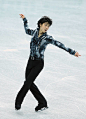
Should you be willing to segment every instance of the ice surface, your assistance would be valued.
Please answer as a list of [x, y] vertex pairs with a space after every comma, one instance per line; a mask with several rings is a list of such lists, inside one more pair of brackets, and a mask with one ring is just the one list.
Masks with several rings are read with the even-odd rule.
[[[26, 0], [20, 1], [22, 0], [0, 0], [0, 82], [1, 80], [0, 87], [0, 119], [86, 119], [86, 63], [86, 1], [84, 0], [30, 0]], [[62, 50], [57, 47], [49, 44], [45, 52], [45, 61], [44, 63], [45, 67], [35, 81], [35, 82], [43, 93], [47, 100], [50, 108], [42, 112], [37, 113], [33, 110], [37, 104], [37, 102], [29, 91], [26, 97], [20, 111], [15, 111], [14, 105], [16, 96], [23, 83], [25, 77], [24, 75], [25, 69], [30, 52], [30, 41], [31, 37], [25, 34], [22, 20], [19, 15], [21, 13], [25, 15], [25, 16], [29, 21], [29, 26], [34, 29], [38, 26], [36, 24], [38, 19], [42, 16], [46, 15], [53, 19], [53, 25], [49, 28], [48, 34], [52, 35], [55, 39], [63, 43], [67, 46], [74, 49], [82, 55], [79, 59]]]

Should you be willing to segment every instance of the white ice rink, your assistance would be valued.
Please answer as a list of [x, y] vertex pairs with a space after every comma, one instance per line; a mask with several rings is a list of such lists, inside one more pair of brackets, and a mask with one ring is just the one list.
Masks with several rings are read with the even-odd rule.
[[[86, 119], [86, 0], [0, 0], [0, 119]], [[27, 19], [29, 20], [29, 24], [30, 28], [35, 29], [37, 26], [37, 21], [43, 16], [49, 16], [53, 21], [53, 25], [49, 28], [48, 34], [53, 35], [54, 39], [60, 41], [68, 47], [74, 49], [79, 52], [82, 56], [78, 58], [59, 48], [53, 45], [48, 45], [45, 52], [44, 68], [37, 78], [36, 78], [35, 82], [43, 94], [46, 98], [48, 103], [49, 109], [41, 112], [36, 113], [34, 109], [37, 105], [37, 101], [34, 98], [32, 94], [28, 92], [22, 105], [21, 110], [17, 111], [15, 109], [15, 98], [22, 85], [25, 78], [25, 70], [30, 52], [30, 43], [31, 37], [25, 34], [24, 28], [22, 20], [18, 14], [24, 14]]]

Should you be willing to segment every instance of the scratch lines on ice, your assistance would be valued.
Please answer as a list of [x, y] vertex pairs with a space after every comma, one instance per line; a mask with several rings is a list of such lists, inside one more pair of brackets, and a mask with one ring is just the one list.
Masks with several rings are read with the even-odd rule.
[[[72, 76], [68, 76], [66, 77], [65, 77], [58, 81], [53, 82], [53, 83], [49, 83], [45, 88], [44, 92], [46, 92], [46, 91], [49, 86], [54, 84], [55, 83], [56, 85], [57, 82], [61, 82], [63, 80], [67, 79], [71, 77], [74, 77]], [[85, 115], [86, 115], [86, 113], [80, 109], [80, 108], [77, 104], [73, 104], [78, 108], [79, 111]], [[73, 96], [69, 96], [67, 97], [72, 97], [73, 99]], [[69, 85], [73, 87], [75, 86], [71, 85]], [[56, 98], [54, 97], [53, 97], [54, 99]], [[79, 89], [82, 90], [84, 89]], [[75, 99], [77, 102], [76, 98]], [[76, 74], [76, 76], [77, 76], [77, 75]], [[66, 83], [66, 82], [65, 81], [65, 83]], [[75, 103], [76, 103], [76, 102], [75, 101]]]

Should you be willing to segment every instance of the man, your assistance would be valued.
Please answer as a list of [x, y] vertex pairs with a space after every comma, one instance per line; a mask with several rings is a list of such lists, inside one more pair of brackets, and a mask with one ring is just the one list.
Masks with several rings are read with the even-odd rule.
[[23, 85], [19, 92], [18, 92], [15, 102], [15, 109], [19, 110], [21, 107], [21, 105], [29, 89], [38, 102], [38, 106], [35, 109], [35, 111], [37, 111], [48, 108], [46, 99], [44, 97], [39, 90], [35, 84], [34, 81], [43, 68], [44, 66], [44, 52], [46, 48], [46, 47], [48, 44], [52, 44], [58, 47], [63, 49], [73, 55], [77, 57], [81, 56], [82, 55], [78, 55], [80, 54], [74, 50], [70, 48], [65, 47], [65, 45], [58, 41], [54, 40], [52, 36], [48, 35], [47, 32], [49, 28], [52, 24], [52, 20], [49, 17], [45, 16], [40, 19], [37, 24], [38, 24], [38, 28], [34, 30], [29, 29], [27, 20], [23, 14], [20, 14], [20, 15], [24, 22], [24, 26], [26, 34], [31, 35], [32, 37], [30, 44], [30, 55], [27, 65], [25, 75], [26, 80], [25, 80]]

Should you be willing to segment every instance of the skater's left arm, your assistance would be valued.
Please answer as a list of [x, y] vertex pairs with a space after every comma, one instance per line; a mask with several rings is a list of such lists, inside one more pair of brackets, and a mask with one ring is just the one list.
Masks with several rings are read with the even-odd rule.
[[48, 42], [64, 50], [68, 52], [72, 55], [76, 56], [77, 57], [81, 56], [78, 52], [72, 49], [67, 47], [62, 43], [58, 41], [54, 40], [52, 36], [51, 35], [48, 39]]

